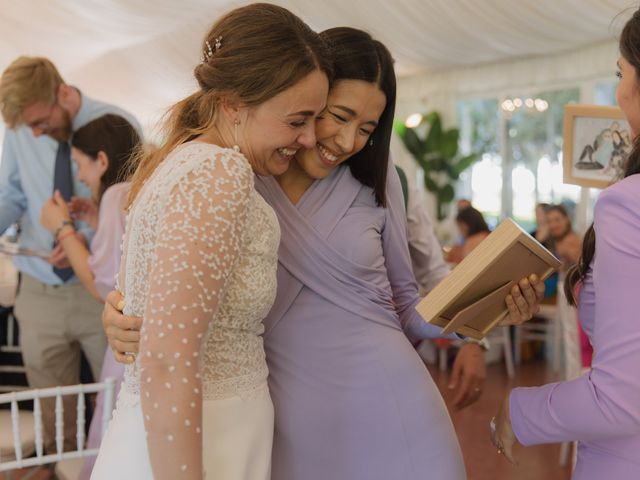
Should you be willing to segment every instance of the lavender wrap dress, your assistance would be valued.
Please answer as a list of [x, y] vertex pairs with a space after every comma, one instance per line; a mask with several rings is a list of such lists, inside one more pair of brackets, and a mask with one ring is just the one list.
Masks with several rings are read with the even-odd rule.
[[573, 480], [625, 480], [640, 479], [640, 317], [638, 305], [638, 296], [640, 292], [640, 175], [633, 175], [608, 188], [601, 193], [595, 207], [594, 224], [596, 235], [596, 250], [590, 273], [586, 278], [579, 297], [579, 317], [583, 328], [590, 339], [594, 352], [591, 370], [574, 380], [554, 383], [539, 387], [514, 389], [510, 398], [510, 413], [514, 432], [518, 440], [525, 445], [578, 440], [578, 457]]
[[277, 213], [282, 233], [279, 255], [277, 299], [265, 323], [265, 347], [269, 369], [269, 385], [275, 408], [275, 427], [272, 474], [273, 480], [376, 480], [403, 479], [458, 480], [466, 478], [463, 461], [453, 427], [441, 395], [412, 345], [417, 339], [438, 337], [440, 329], [426, 324], [416, 312], [417, 286], [411, 270], [406, 235], [406, 218], [399, 179], [393, 167], [388, 170], [387, 208], [377, 208], [372, 189], [364, 186], [352, 176], [347, 166], [335, 170], [328, 178], [314, 183], [296, 205], [292, 205], [273, 177], [256, 178], [256, 187]]

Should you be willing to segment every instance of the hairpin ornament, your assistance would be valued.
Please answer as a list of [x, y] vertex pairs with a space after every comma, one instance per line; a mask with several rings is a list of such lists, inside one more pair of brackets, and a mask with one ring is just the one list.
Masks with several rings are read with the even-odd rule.
[[210, 42], [206, 39], [205, 44], [206, 48], [203, 53], [203, 56], [201, 57], [202, 63], [208, 62], [214, 54], [216, 52], [220, 50], [222, 46], [222, 36], [218, 36], [214, 42], [214, 47], [211, 46]]

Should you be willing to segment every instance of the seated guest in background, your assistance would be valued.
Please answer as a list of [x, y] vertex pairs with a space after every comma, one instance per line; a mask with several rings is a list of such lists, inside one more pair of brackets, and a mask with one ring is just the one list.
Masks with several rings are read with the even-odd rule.
[[459, 263], [463, 259], [485, 238], [489, 235], [490, 230], [483, 217], [482, 213], [473, 207], [470, 206], [461, 210], [456, 217], [456, 222], [459, 230], [464, 240], [463, 244], [457, 248], [454, 247], [449, 253], [446, 260], [451, 263]]
[[546, 217], [551, 245], [552, 252], [561, 260], [564, 271], [579, 261], [582, 243], [580, 236], [573, 231], [571, 220], [567, 211], [563, 205], [550, 205], [546, 211]]
[[[68, 205], [58, 191], [42, 208], [41, 223], [52, 233], [60, 225], [64, 225], [58, 236], [58, 242], [63, 249], [76, 275], [88, 291], [102, 303], [108, 292], [114, 288], [121, 257], [121, 244], [125, 226], [125, 212], [124, 208], [129, 190], [129, 182], [125, 181], [129, 167], [128, 161], [140, 145], [140, 138], [132, 125], [120, 116], [109, 114], [90, 122], [75, 132], [71, 140], [71, 155], [78, 168], [78, 179], [91, 190], [91, 198], [74, 198]], [[102, 431], [103, 392], [99, 392], [89, 434], [87, 448], [99, 448]], [[100, 382], [111, 376], [116, 379], [116, 395], [124, 373], [124, 366], [115, 361], [111, 349], [107, 348], [100, 377]], [[97, 229], [89, 250], [85, 244], [75, 233], [72, 218], [80, 219]], [[86, 459], [81, 479], [89, 479], [95, 458]]]
[[467, 208], [472, 207], [471, 201], [467, 199], [458, 199], [456, 203], [457, 207], [457, 211], [459, 212]]
[[[535, 208], [536, 229], [529, 234], [533, 237], [547, 249], [552, 250], [552, 240], [549, 233], [549, 227], [547, 221], [547, 211], [550, 206], [548, 203], [538, 203]], [[557, 293], [558, 273], [556, 272], [548, 277], [545, 281], [545, 298], [555, 298]]]
[[544, 246], [548, 248], [550, 244], [549, 229], [547, 222], [547, 209], [551, 206], [547, 203], [538, 203], [535, 208], [536, 229], [529, 234], [536, 239], [540, 243]]
[[[94, 377], [98, 378], [107, 342], [100, 321], [101, 306], [79, 283], [68, 263], [61, 245], [53, 246], [62, 224], [57, 225], [53, 235], [39, 223], [41, 209], [56, 189], [67, 202], [74, 195], [85, 196], [89, 193], [80, 182], [73, 179], [69, 142], [72, 133], [89, 122], [107, 113], [122, 115], [138, 128], [138, 124], [132, 116], [120, 108], [89, 98], [76, 88], [65, 83], [57, 69], [49, 59], [38, 57], [19, 57], [7, 67], [0, 80], [0, 111], [7, 126], [4, 136], [0, 166], [0, 233], [19, 220], [21, 225], [20, 246], [44, 252], [52, 251], [49, 262], [37, 256], [15, 256], [15, 265], [21, 273], [21, 283], [15, 304], [15, 312], [20, 328], [20, 342], [29, 386], [39, 388], [79, 383], [81, 350], [85, 354]], [[42, 399], [44, 449], [54, 452], [54, 405], [52, 399]], [[76, 443], [75, 400], [69, 395], [64, 402], [65, 448], [74, 449]], [[78, 233], [84, 241], [89, 242], [94, 232], [86, 224], [78, 224]]]

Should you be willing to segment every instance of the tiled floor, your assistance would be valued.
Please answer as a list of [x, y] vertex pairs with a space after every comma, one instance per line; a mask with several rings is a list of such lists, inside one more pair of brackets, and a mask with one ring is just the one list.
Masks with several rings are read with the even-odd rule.
[[8, 477], [0, 473], [0, 480], [7, 480], [9, 477], [12, 480], [21, 480], [27, 478], [30, 480], [51, 480], [53, 477], [49, 469], [46, 469], [42, 467], [38, 467], [33, 469], [25, 469], [11, 472], [12, 476]]
[[[569, 480], [571, 470], [559, 466], [559, 445], [548, 445], [524, 448], [520, 447], [516, 451], [516, 456], [519, 462], [519, 467], [512, 467], [505, 459], [498, 455], [489, 440], [488, 422], [495, 413], [499, 404], [510, 388], [517, 386], [531, 386], [553, 381], [554, 377], [549, 373], [545, 363], [540, 362], [522, 365], [516, 369], [516, 378], [509, 381], [502, 365], [491, 366], [488, 370], [488, 376], [483, 395], [477, 403], [461, 411], [450, 411], [459, 438], [464, 457], [469, 480]], [[450, 399], [451, 394], [446, 388], [448, 372], [443, 373], [435, 368], [429, 368], [435, 381], [441, 390], [446, 402]], [[49, 480], [49, 472], [41, 467], [31, 478], [35, 480]], [[13, 480], [20, 480], [25, 476], [24, 472], [14, 472]], [[7, 478], [0, 474], [0, 480]]]
[[[514, 467], [498, 454], [489, 440], [489, 431], [488, 424], [507, 392], [515, 386], [532, 386], [554, 381], [554, 376], [549, 372], [545, 363], [539, 362], [522, 365], [516, 368], [516, 376], [510, 382], [502, 364], [489, 367], [483, 395], [476, 403], [461, 411], [450, 411], [462, 449], [469, 480], [568, 480], [570, 476], [570, 469], [559, 466], [560, 445], [547, 445], [532, 447], [518, 447], [514, 454], [519, 463], [519, 467]], [[431, 372], [446, 401], [450, 400], [451, 394], [446, 388], [449, 372], [441, 372], [436, 368], [429, 367]]]

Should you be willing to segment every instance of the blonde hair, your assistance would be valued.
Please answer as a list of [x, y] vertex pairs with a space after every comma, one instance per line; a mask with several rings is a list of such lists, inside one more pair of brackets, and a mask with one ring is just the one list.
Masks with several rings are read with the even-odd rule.
[[192, 140], [215, 127], [218, 114], [218, 105], [223, 98], [229, 97], [248, 106], [257, 106], [287, 89], [315, 70], [319, 70], [331, 77], [332, 64], [329, 51], [320, 36], [312, 30], [299, 18], [284, 8], [270, 4], [258, 3], [232, 10], [213, 25], [203, 41], [201, 51], [205, 52], [220, 39], [220, 45], [195, 68], [194, 75], [200, 87], [198, 91], [174, 105], [167, 113], [162, 129], [164, 141], [158, 149], [150, 153], [141, 152], [132, 160], [139, 165], [132, 178], [129, 199], [129, 207], [145, 181], [163, 160], [176, 146]]
[[0, 82], [0, 111], [4, 120], [9, 128], [14, 128], [22, 123], [24, 109], [34, 104], [41, 102], [49, 104], [53, 104], [56, 100], [59, 87], [64, 82], [55, 65], [45, 57], [31, 57], [21, 56], [12, 62], [3, 73]]

